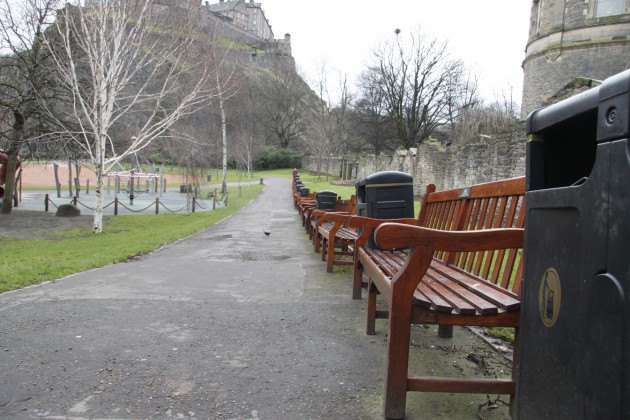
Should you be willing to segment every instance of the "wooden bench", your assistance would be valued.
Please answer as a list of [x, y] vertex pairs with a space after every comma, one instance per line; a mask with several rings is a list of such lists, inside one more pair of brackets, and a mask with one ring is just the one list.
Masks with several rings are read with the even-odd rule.
[[[433, 207], [443, 206], [450, 202], [452, 207], [460, 204], [461, 189], [457, 189], [435, 193], [436, 186], [432, 184], [428, 184], [420, 204], [420, 211], [417, 218], [388, 219], [390, 220], [376, 219], [359, 216], [351, 217], [346, 224], [349, 228], [360, 232], [354, 243], [355, 248], [353, 289], [352, 294], [353, 299], [361, 299], [362, 289], [367, 289], [367, 282], [363, 280], [362, 272], [358, 258], [356, 258], [357, 249], [365, 247], [376, 228], [384, 222], [400, 223], [421, 226], [425, 223], [428, 214]], [[447, 215], [454, 214], [454, 210], [444, 209], [441, 214]]]
[[315, 204], [315, 193], [310, 192], [305, 195], [301, 195], [296, 186], [294, 182], [293, 189], [294, 206], [302, 215], [304, 208], [316, 205]]
[[[381, 249], [357, 248], [357, 268], [368, 276], [367, 334], [375, 334], [375, 318], [388, 318], [389, 326], [384, 412], [387, 418], [404, 418], [407, 391], [481, 393], [514, 395], [518, 355], [518, 328], [514, 348], [512, 379], [482, 379], [409, 376], [408, 370], [411, 324], [435, 324], [447, 330], [454, 325], [518, 327], [520, 315], [520, 289], [522, 273], [522, 248], [524, 235], [525, 195], [525, 178], [516, 178], [442, 192], [427, 191], [417, 223], [393, 223], [381, 220], [375, 231], [375, 241]], [[377, 311], [377, 294], [382, 296], [388, 311]]]
[[303, 214], [302, 221], [307, 233], [309, 234], [309, 240], [310, 238], [315, 246], [315, 238], [314, 233], [317, 222], [322, 214], [329, 213], [342, 213], [347, 212], [349, 208], [354, 206], [354, 196], [347, 200], [342, 200], [340, 196], [338, 196], [332, 208], [324, 209], [317, 209], [317, 201], [314, 206], [306, 210]]
[[[322, 261], [327, 261], [327, 272], [333, 272], [333, 265], [354, 265], [354, 243], [358, 237], [357, 231], [345, 226], [346, 222], [353, 216], [356, 215], [356, 196], [353, 195], [345, 212], [338, 212], [318, 213], [317, 211], [313, 212], [320, 217], [313, 227], [313, 242], [315, 252], [322, 252]], [[335, 256], [344, 257], [353, 257], [350, 259], [341, 259], [335, 258]]]

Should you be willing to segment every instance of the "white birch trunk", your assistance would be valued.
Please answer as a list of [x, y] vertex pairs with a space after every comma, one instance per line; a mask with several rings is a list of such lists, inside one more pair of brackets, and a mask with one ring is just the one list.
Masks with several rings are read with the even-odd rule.
[[222, 192], [224, 195], [227, 190], [227, 169], [228, 164], [227, 159], [227, 138], [226, 115], [224, 103], [224, 98], [221, 86], [220, 77], [219, 71], [217, 69], [216, 74], [216, 86], [219, 93], [219, 105], [221, 117], [222, 137]]

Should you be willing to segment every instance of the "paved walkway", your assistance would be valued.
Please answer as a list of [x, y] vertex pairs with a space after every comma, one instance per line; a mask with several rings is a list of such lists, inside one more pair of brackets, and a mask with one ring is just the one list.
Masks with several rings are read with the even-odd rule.
[[[167, 246], [135, 262], [112, 265], [27, 289], [0, 295], [0, 419], [130, 419], [155, 418], [247, 419], [381, 419], [385, 343], [384, 324], [376, 337], [363, 334], [364, 302], [350, 299], [351, 275], [347, 269], [328, 274], [318, 255], [314, 254], [292, 205], [289, 180], [271, 179], [261, 196], [236, 215], [202, 232]], [[478, 403], [483, 403], [485, 395], [443, 396], [414, 394], [409, 397], [408, 418], [475, 418]], [[436, 345], [429, 342], [418, 345], [448, 365], [452, 356], [443, 346], [472, 345], [455, 340]], [[415, 332], [435, 339], [434, 332], [420, 328]], [[469, 334], [458, 330], [459, 340], [474, 340]]]

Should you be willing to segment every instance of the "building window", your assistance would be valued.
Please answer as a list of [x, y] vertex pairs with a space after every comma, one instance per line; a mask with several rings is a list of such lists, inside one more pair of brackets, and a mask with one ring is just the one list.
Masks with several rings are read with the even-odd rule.
[[543, 0], [534, 0], [535, 5], [534, 18], [534, 34], [538, 34], [540, 31], [540, 24], [542, 12], [542, 6]]
[[626, 0], [596, 0], [595, 11], [595, 17], [601, 17], [617, 15], [624, 14], [625, 4]]

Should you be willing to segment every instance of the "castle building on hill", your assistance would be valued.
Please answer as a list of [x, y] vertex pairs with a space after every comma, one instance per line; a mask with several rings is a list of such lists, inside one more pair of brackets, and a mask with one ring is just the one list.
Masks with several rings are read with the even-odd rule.
[[274, 40], [274, 35], [271, 26], [262, 9], [260, 3], [255, 3], [254, 0], [232, 0], [230, 1], [220, 0], [220, 2], [215, 4], [205, 3], [209, 10], [231, 21], [232, 24], [254, 35], [263, 40]]
[[275, 39], [272, 28], [262, 8], [260, 3], [256, 3], [252, 0], [219, 0], [219, 3], [210, 4], [207, 0], [201, 7], [202, 11], [214, 20], [219, 22], [219, 32], [225, 37], [246, 45], [250, 45], [252, 49], [252, 56], [256, 56], [259, 64], [266, 63], [270, 65], [280, 62], [287, 62], [294, 67], [295, 63], [292, 56], [291, 35], [286, 33], [282, 39]]
[[613, 75], [630, 67], [630, 0], [532, 0], [529, 37], [526, 49], [526, 57], [523, 62], [524, 76], [522, 107], [522, 116], [526, 117], [531, 111], [561, 99], [563, 95], [577, 93], [581, 87], [586, 89]]

